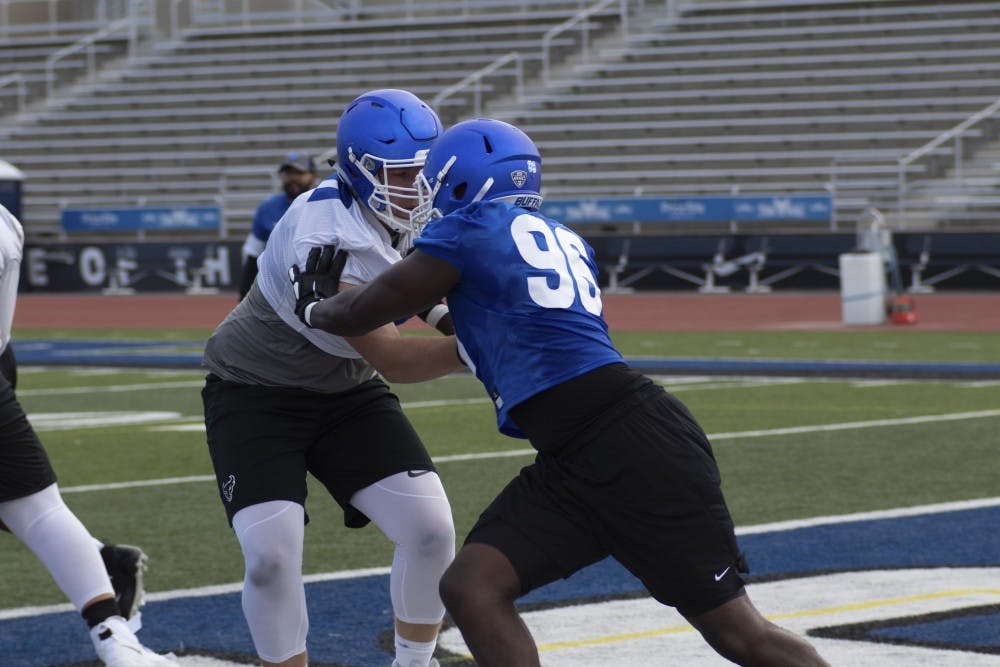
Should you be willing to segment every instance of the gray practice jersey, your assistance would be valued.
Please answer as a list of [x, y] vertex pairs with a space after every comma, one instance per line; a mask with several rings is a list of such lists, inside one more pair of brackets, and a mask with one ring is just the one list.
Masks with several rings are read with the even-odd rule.
[[379, 222], [369, 222], [362, 212], [362, 206], [340, 192], [338, 180], [334, 177], [298, 197], [275, 227], [258, 261], [259, 273], [251, 291], [218, 327], [209, 340], [204, 355], [204, 365], [222, 379], [250, 384], [302, 388], [325, 392], [343, 391], [373, 377], [376, 373], [342, 337], [306, 327], [294, 313], [295, 300], [288, 272], [293, 263], [303, 269], [310, 249], [319, 245], [333, 244], [349, 253], [341, 282], [358, 285], [371, 281], [398, 260], [413, 243], [410, 234], [398, 239], [395, 245], [387, 230]]

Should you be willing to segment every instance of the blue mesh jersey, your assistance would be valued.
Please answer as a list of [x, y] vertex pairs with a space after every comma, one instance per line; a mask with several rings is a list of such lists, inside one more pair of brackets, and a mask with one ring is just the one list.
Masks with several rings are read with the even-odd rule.
[[291, 205], [291, 201], [283, 191], [270, 197], [260, 204], [255, 213], [252, 226], [252, 234], [261, 241], [267, 242], [274, 227]]
[[599, 367], [624, 360], [611, 343], [604, 318], [592, 248], [573, 231], [553, 220], [502, 201], [475, 203], [428, 224], [414, 243], [418, 249], [456, 266], [461, 277], [446, 298], [466, 361], [494, 400], [500, 432], [516, 437], [525, 437], [507, 416], [510, 409], [531, 396]]

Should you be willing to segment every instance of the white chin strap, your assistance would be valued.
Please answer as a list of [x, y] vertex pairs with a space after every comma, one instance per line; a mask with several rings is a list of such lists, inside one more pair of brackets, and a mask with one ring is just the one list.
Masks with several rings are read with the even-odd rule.
[[492, 186], [494, 182], [494, 178], [489, 177], [477, 193], [473, 198], [470, 203], [477, 202], [481, 200], [486, 194]]

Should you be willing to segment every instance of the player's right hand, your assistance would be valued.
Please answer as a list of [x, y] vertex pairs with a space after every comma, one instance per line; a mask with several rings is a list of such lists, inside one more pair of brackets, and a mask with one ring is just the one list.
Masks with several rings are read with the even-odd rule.
[[333, 245], [313, 247], [309, 252], [304, 271], [296, 264], [289, 269], [289, 275], [296, 300], [295, 313], [304, 324], [311, 327], [310, 315], [313, 307], [322, 300], [335, 295], [339, 291], [340, 278], [348, 256], [347, 251], [340, 251]]

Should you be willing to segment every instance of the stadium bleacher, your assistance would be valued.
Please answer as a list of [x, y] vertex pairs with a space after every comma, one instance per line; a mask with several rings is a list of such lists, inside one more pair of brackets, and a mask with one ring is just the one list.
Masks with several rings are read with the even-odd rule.
[[[601, 62], [577, 66], [542, 93], [494, 113], [523, 127], [537, 139], [550, 167], [546, 183], [552, 195], [579, 196], [617, 194], [639, 186], [643, 194], [683, 192], [717, 194], [738, 186], [741, 191], [817, 192], [835, 187], [843, 216], [850, 217], [871, 203], [896, 201], [899, 159], [1000, 97], [993, 53], [1000, 42], [1000, 8], [989, 2], [731, 2], [686, 3], [680, 17], [655, 21], [661, 32], [629, 36], [620, 47], [606, 50]], [[930, 178], [951, 158], [955, 147], [946, 143], [929, 162], [912, 165], [912, 181]], [[583, 142], [598, 135], [607, 148], [594, 150], [594, 163], [570, 158], [568, 138]], [[967, 153], [986, 140], [985, 133], [967, 133], [963, 142]], [[596, 177], [579, 176], [600, 162]]]
[[[538, 70], [540, 40], [545, 31], [579, 11], [583, 2], [558, 2], [470, 3], [479, 11], [449, 12], [420, 3], [365, 3], [366, 16], [347, 22], [336, 20], [258, 26], [224, 24], [189, 28], [181, 39], [161, 41], [140, 56], [104, 70], [102, 76], [52, 100], [26, 118], [5, 125], [0, 133], [5, 158], [25, 171], [26, 224], [33, 235], [59, 235], [59, 211], [66, 206], [108, 206], [221, 203], [235, 230], [246, 229], [261, 195], [271, 190], [274, 160], [292, 147], [319, 154], [334, 148], [336, 120], [344, 104], [366, 88], [403, 86], [426, 98], [514, 48], [535, 46], [535, 55], [525, 56], [525, 69]], [[593, 31], [608, 30], [617, 18], [613, 10], [591, 18]], [[497, 95], [514, 85], [510, 77], [488, 83]], [[413, 14], [404, 30], [394, 15], [408, 11]], [[559, 48], [572, 48], [572, 38], [557, 41]]]
[[[519, 124], [537, 141], [545, 160], [545, 193], [548, 198], [654, 195], [830, 194], [836, 210], [830, 225], [810, 231], [851, 233], [858, 212], [877, 205], [900, 231], [990, 231], [1000, 210], [992, 115], [901, 168], [899, 161], [1000, 99], [1000, 5], [982, 0], [832, 0], [623, 1], [619, 2], [466, 0], [297, 3], [299, 13], [281, 12], [282, 0], [239, 10], [217, 0], [188, 0], [185, 20], [153, 14], [143, 24], [142, 48], [126, 58], [130, 44], [118, 38], [95, 43], [100, 75], [72, 82], [86, 58], [82, 51], [58, 63], [67, 69], [54, 96], [31, 104], [27, 113], [8, 113], [18, 82], [0, 83], [0, 154], [25, 172], [25, 221], [30, 239], [61, 238], [60, 211], [67, 207], [220, 206], [223, 236], [241, 238], [261, 197], [273, 189], [274, 162], [291, 147], [325, 155], [334, 147], [337, 117], [344, 103], [362, 90], [383, 86], [407, 87], [428, 100], [456, 82], [514, 52], [521, 70], [501, 72], [443, 101], [438, 111], [447, 123], [470, 116], [482, 96], [488, 114]], [[0, 33], [0, 47], [34, 85], [30, 97], [37, 98], [46, 57], [95, 26], [91, 16], [54, 37], [27, 30]], [[589, 8], [591, 12], [572, 29], [556, 28]], [[803, 231], [776, 226], [770, 235]]]

